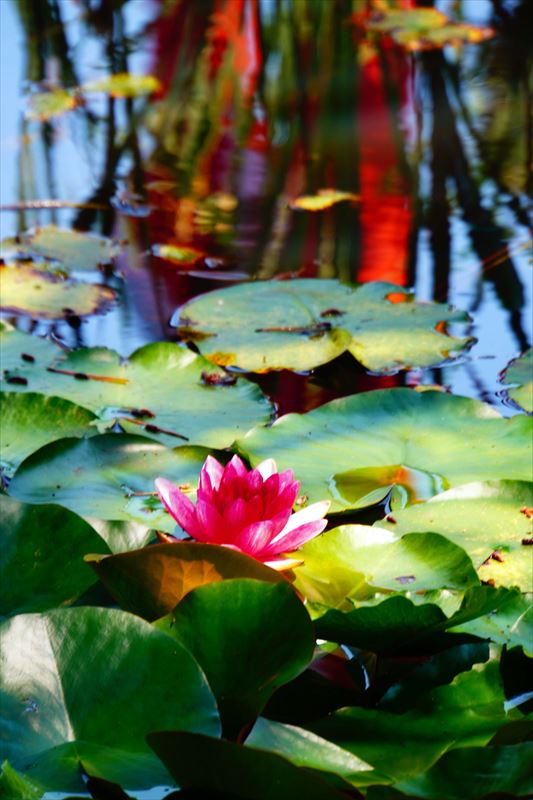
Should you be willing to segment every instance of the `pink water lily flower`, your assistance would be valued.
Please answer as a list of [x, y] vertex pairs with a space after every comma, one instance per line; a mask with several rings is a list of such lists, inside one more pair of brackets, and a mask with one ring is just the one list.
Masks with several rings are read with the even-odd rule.
[[329, 507], [329, 501], [315, 503], [295, 513], [291, 513], [300, 485], [295, 479], [291, 469], [278, 474], [275, 461], [269, 458], [250, 471], [236, 454], [224, 468], [213, 456], [208, 456], [201, 470], [196, 505], [170, 481], [162, 477], [155, 479], [156, 489], [165, 508], [184, 530], [199, 542], [216, 544], [240, 551], [276, 569], [288, 569], [302, 560], [281, 558], [282, 554], [291, 553], [323, 531], [328, 522], [323, 518]]

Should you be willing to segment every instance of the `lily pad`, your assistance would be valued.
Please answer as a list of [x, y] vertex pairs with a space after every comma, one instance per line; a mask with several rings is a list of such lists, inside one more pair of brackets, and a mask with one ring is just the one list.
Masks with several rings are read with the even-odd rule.
[[0, 549], [0, 615], [5, 616], [20, 613], [43, 611], [57, 606], [66, 605], [78, 598], [94, 582], [94, 575], [82, 559], [88, 552], [109, 553], [109, 549], [101, 537], [82, 519], [68, 510], [55, 505], [35, 506], [24, 505], [5, 495], [0, 495], [0, 537], [2, 545]]
[[533, 558], [531, 548], [527, 543], [533, 539], [533, 524], [527, 513], [530, 508], [533, 515], [533, 484], [519, 481], [496, 481], [468, 484], [437, 495], [426, 503], [417, 504], [394, 513], [395, 523], [379, 522], [379, 526], [400, 534], [419, 531], [433, 531], [445, 536], [467, 552], [476, 568], [481, 579], [493, 582], [497, 585], [516, 585], [523, 591], [533, 591]]
[[119, 251], [119, 247], [108, 238], [70, 229], [59, 228], [53, 225], [49, 225], [32, 229], [18, 234], [16, 241], [16, 247], [19, 252], [31, 256], [37, 256], [52, 260], [59, 261], [66, 269], [76, 271], [95, 270], [101, 265], [110, 263], [112, 259]]
[[77, 94], [61, 88], [57, 88], [49, 91], [37, 92], [29, 96], [26, 117], [32, 120], [45, 121], [73, 110], [80, 105], [80, 98]]
[[302, 672], [311, 660], [315, 644], [313, 626], [303, 605], [290, 585], [285, 581], [273, 583], [249, 579], [232, 579], [202, 586], [192, 591], [182, 600], [173, 613], [172, 633], [196, 659], [204, 671], [218, 702], [224, 733], [227, 738], [235, 738], [244, 727], [254, 722], [273, 692]]
[[1, 392], [0, 397], [0, 429], [1, 451], [0, 470], [9, 477], [26, 457], [48, 443], [67, 437], [88, 437], [96, 434], [97, 430], [93, 424], [96, 418], [91, 412], [72, 403], [57, 397], [49, 397], [35, 393], [21, 394]]
[[[348, 498], [339, 495], [332, 476], [352, 470], [398, 465], [422, 471], [435, 478], [435, 486], [457, 486], [468, 482], [499, 479], [530, 480], [533, 419], [522, 416], [504, 419], [490, 406], [478, 401], [434, 391], [420, 393], [410, 389], [392, 389], [369, 392], [335, 400], [303, 415], [289, 414], [276, 421], [270, 428], [256, 428], [238, 442], [238, 449], [249, 457], [254, 465], [266, 458], [274, 458], [280, 470], [292, 468], [301, 482], [301, 489], [311, 502], [332, 498], [332, 511], [341, 511], [355, 506], [358, 502], [356, 491]], [[368, 493], [366, 487], [361, 492], [362, 496]]]
[[118, 610], [84, 607], [59, 609], [42, 614], [20, 615], [3, 624], [1, 628], [3, 693], [1, 731], [5, 754], [14, 768], [50, 790], [68, 792], [84, 790], [79, 764], [91, 775], [138, 788], [149, 788], [169, 782], [168, 774], [151, 754], [145, 741], [146, 734], [155, 729], [180, 729], [218, 735], [220, 729], [214, 698], [200, 669], [190, 654], [175, 641], [137, 617]]
[[41, 800], [44, 791], [42, 786], [38, 786], [15, 771], [6, 759], [2, 765], [2, 770], [0, 776], [0, 796], [5, 800]]
[[348, 525], [330, 530], [306, 544], [297, 553], [304, 562], [302, 566], [295, 567], [296, 586], [309, 601], [335, 607], [346, 607], [348, 598], [362, 600], [375, 596], [377, 590], [402, 591], [425, 591], [444, 588], [465, 589], [479, 582], [470, 560], [463, 550], [441, 536], [429, 533], [412, 534], [398, 538], [395, 533], [361, 525]]
[[132, 516], [128, 511], [128, 506], [136, 491], [148, 494], [135, 499], [142, 501], [138, 515], [133, 518], [137, 522], [144, 518], [146, 526], [172, 532], [176, 526], [174, 521], [164, 510], [155, 496], [154, 479], [161, 474], [181, 486], [196, 487], [201, 467], [209, 451], [202, 448], [182, 447], [172, 450], [142, 437], [117, 434], [106, 434], [85, 440], [65, 439], [42, 448], [27, 459], [19, 468], [10, 484], [9, 494], [22, 501], [36, 504], [57, 503], [83, 516], [91, 516], [109, 520], [131, 520]]
[[289, 205], [293, 210], [320, 211], [327, 209], [340, 202], [344, 202], [348, 201], [353, 202], [359, 200], [359, 195], [348, 192], [332, 189], [325, 188], [320, 190], [314, 195], [303, 195], [293, 200]]
[[79, 316], [87, 316], [103, 310], [115, 301], [116, 293], [110, 287], [82, 282], [71, 279], [39, 269], [29, 263], [16, 262], [0, 265], [0, 309], [11, 313], [27, 315], [39, 319], [60, 319], [70, 313]]
[[419, 697], [414, 707], [405, 713], [399, 714], [380, 710], [351, 707], [334, 713], [324, 720], [305, 727], [369, 763], [394, 781], [424, 772], [450, 748], [484, 746], [509, 718], [504, 709], [505, 698], [497, 663], [492, 661], [459, 675], [448, 685], [435, 688]]
[[415, 8], [411, 9], [395, 9], [385, 10], [377, 14], [366, 23], [366, 29], [382, 32], [388, 32], [401, 29], [417, 32], [424, 32], [442, 27], [447, 24], [448, 18], [445, 14], [433, 8]]
[[511, 399], [528, 413], [533, 413], [533, 348], [531, 348], [517, 358], [513, 360], [502, 373], [501, 382], [506, 387], [516, 383], [518, 385], [513, 388], [506, 388], [506, 392]]
[[[115, 351], [104, 348], [83, 348], [67, 353], [56, 346], [32, 356], [32, 337], [15, 331], [4, 331], [0, 336], [0, 344], [6, 372], [2, 388], [11, 391], [36, 391], [66, 398], [95, 412], [108, 428], [117, 420], [125, 432], [141, 434], [172, 447], [188, 442], [213, 447], [227, 447], [237, 438], [255, 425], [268, 421], [273, 413], [271, 404], [254, 383], [228, 374], [182, 346], [166, 342], [149, 344], [136, 351], [125, 361]], [[33, 362], [27, 360], [29, 354]]]
[[171, 321], [183, 338], [193, 340], [203, 355], [216, 364], [257, 372], [283, 369], [308, 370], [330, 361], [347, 350], [368, 369], [385, 373], [416, 366], [437, 365], [468, 346], [474, 340], [447, 336], [442, 330], [446, 323], [469, 320], [468, 315], [444, 305], [415, 302], [410, 294], [400, 287], [385, 283], [369, 283], [358, 288], [342, 284], [335, 280], [296, 279], [288, 281], [258, 281], [219, 290], [194, 298], [178, 310]]
[[89, 556], [86, 560], [121, 607], [150, 621], [155, 620], [171, 612], [188, 592], [200, 586], [230, 578], [250, 578], [271, 582], [277, 582], [285, 580], [280, 573], [239, 552], [215, 545], [184, 542], [161, 544], [126, 553], [117, 554], [110, 557]]
[[85, 83], [81, 88], [81, 93], [100, 93], [107, 94], [116, 98], [132, 98], [140, 96], [152, 94], [161, 88], [161, 83], [154, 75], [137, 75], [129, 73], [118, 73], [106, 77]]

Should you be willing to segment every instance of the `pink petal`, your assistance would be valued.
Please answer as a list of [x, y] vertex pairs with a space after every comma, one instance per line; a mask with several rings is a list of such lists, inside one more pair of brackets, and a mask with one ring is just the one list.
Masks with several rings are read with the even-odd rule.
[[248, 475], [248, 471], [239, 456], [234, 455], [225, 468], [218, 488], [219, 494], [219, 501], [222, 503], [228, 503], [243, 495], [241, 485]]
[[224, 522], [228, 532], [228, 536], [231, 536], [232, 540], [237, 540], [239, 532], [251, 522], [248, 516], [248, 511], [247, 504], [242, 498], [238, 498], [224, 507], [223, 514]]
[[242, 531], [237, 544], [242, 551], [251, 555], [254, 555], [262, 551], [271, 539], [273, 534], [273, 525], [271, 521], [267, 520], [252, 523], [246, 529]]
[[327, 513], [331, 504], [330, 501], [322, 501], [310, 505], [292, 515], [283, 531], [281, 533], [282, 536], [307, 523], [322, 519]]
[[267, 549], [266, 555], [272, 555], [289, 552], [296, 550], [322, 532], [325, 528], [327, 524], [327, 519], [307, 523], [287, 533], [280, 533], [270, 544]]
[[251, 471], [247, 473], [247, 486], [249, 494], [252, 495], [259, 493], [263, 485], [263, 479], [260, 473], [255, 470], [251, 470]]
[[272, 459], [266, 459], [259, 464], [255, 469], [262, 475], [263, 481], [267, 481], [272, 475], [277, 474], [277, 469], [276, 462]]
[[201, 470], [199, 488], [203, 492], [201, 493], [209, 494], [218, 489], [224, 470], [224, 468], [215, 458], [210, 455], [208, 455]]
[[217, 544], [227, 541], [227, 537], [223, 518], [219, 513], [215, 506], [206, 501], [198, 500], [196, 507], [196, 517], [198, 524], [198, 528], [197, 532], [190, 534], [201, 541]]
[[295, 482], [294, 484], [288, 486], [282, 491], [269, 503], [265, 510], [265, 517], [271, 517], [285, 510], [291, 511], [297, 496], [299, 488], [299, 483]]
[[155, 486], [161, 500], [165, 508], [181, 527], [191, 535], [194, 535], [193, 531], [197, 529], [196, 516], [196, 509], [191, 500], [170, 481], [162, 477], [155, 479]]

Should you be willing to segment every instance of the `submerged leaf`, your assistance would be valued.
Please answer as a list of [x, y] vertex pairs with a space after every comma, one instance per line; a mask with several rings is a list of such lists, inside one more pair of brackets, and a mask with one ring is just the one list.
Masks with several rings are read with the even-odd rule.
[[106, 286], [85, 283], [50, 273], [37, 268], [29, 263], [18, 262], [0, 265], [0, 306], [1, 310], [17, 314], [22, 314], [39, 319], [61, 319], [67, 314], [74, 314], [81, 317], [90, 315], [103, 310], [115, 301], [116, 295], [114, 290]]

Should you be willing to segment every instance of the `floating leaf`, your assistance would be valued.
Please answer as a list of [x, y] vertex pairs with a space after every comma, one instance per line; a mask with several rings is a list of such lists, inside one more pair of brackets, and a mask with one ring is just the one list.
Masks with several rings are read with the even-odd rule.
[[118, 73], [103, 78], [85, 83], [81, 88], [81, 93], [101, 93], [110, 95], [116, 98], [132, 98], [151, 94], [161, 89], [161, 83], [154, 75], [136, 75], [128, 73]]
[[24, 505], [5, 495], [0, 495], [0, 536], [2, 544], [0, 551], [0, 615], [7, 616], [17, 613], [40, 611], [71, 603], [94, 583], [94, 576], [82, 559], [87, 552], [109, 553], [107, 545], [86, 522], [71, 512], [58, 506], [48, 505], [36, 507]]
[[366, 761], [394, 781], [424, 772], [448, 749], [458, 747], [470, 748], [485, 745], [499, 728], [510, 719], [504, 709], [504, 696], [497, 662], [490, 663], [459, 675], [448, 685], [435, 688], [419, 697], [412, 709], [402, 714], [354, 707], [341, 710], [321, 721], [305, 727]]
[[533, 413], [533, 348], [531, 348], [519, 357], [511, 361], [502, 374], [501, 381], [504, 386], [508, 386], [514, 384], [518, 385], [514, 388], [506, 388], [506, 392], [511, 399], [529, 413]]
[[464, 549], [472, 560], [481, 579], [493, 582], [497, 585], [517, 585], [524, 591], [533, 591], [532, 555], [531, 548], [524, 544], [533, 537], [532, 523], [522, 509], [533, 508], [533, 484], [519, 481], [495, 481], [463, 485], [438, 495], [426, 503], [417, 504], [394, 513], [395, 524], [385, 521], [378, 524], [399, 534], [420, 531], [432, 531], [440, 533]]
[[210, 791], [214, 792], [213, 797], [228, 798], [245, 798], [249, 800], [294, 800], [300, 798], [307, 800], [346, 800], [347, 795], [341, 789], [349, 790], [353, 787], [336, 777], [334, 786], [327, 782], [332, 779], [331, 773], [322, 775], [295, 766], [285, 758], [275, 753], [250, 748], [228, 741], [195, 734], [165, 731], [150, 734], [147, 741], [185, 792], [190, 789], [192, 797], [211, 798]]
[[107, 557], [89, 557], [87, 561], [122, 608], [151, 621], [170, 613], [188, 592], [202, 585], [230, 578], [250, 578], [270, 582], [278, 582], [284, 579], [280, 573], [239, 552], [215, 545], [180, 542], [175, 544], [161, 544], [138, 550]]
[[193, 655], [201, 666], [217, 699], [225, 735], [230, 738], [237, 736], [242, 729], [254, 721], [275, 689], [294, 678], [305, 668], [312, 658], [315, 640], [311, 621], [303, 605], [288, 582], [269, 583], [248, 579], [232, 579], [199, 587], [186, 595], [174, 612], [171, 632]]
[[172, 320], [183, 338], [194, 340], [201, 353], [212, 362], [224, 366], [230, 365], [257, 372], [281, 369], [307, 370], [329, 361], [347, 350], [366, 367], [375, 371], [390, 372], [416, 365], [427, 366], [440, 363], [467, 346], [473, 340], [450, 337], [441, 332], [444, 324], [454, 321], [467, 321], [468, 315], [444, 305], [414, 302], [411, 295], [393, 284], [371, 283], [355, 288], [333, 280], [311, 279], [295, 279], [288, 281], [259, 281], [217, 290], [191, 300], [177, 311]]
[[181, 266], [191, 266], [196, 264], [205, 257], [206, 253], [193, 247], [183, 245], [163, 244], [154, 244], [151, 249], [153, 254], [159, 258], [175, 263]]
[[533, 754], [533, 741], [504, 746], [472, 747], [457, 749], [448, 752], [425, 774], [404, 780], [397, 784], [398, 789], [409, 792], [411, 796], [432, 800], [436, 797], [444, 797], [448, 800], [478, 800], [481, 789], [483, 796], [496, 797], [503, 793], [503, 797], [530, 797], [533, 792], [533, 779], [531, 769]]
[[9, 477], [26, 457], [48, 443], [67, 437], [85, 437], [95, 435], [97, 431], [93, 424], [96, 418], [91, 412], [63, 399], [31, 393], [26, 394], [2, 393], [0, 395], [1, 412], [0, 417], [0, 437], [2, 448], [0, 468]]
[[2, 311], [30, 316], [41, 319], [59, 319], [70, 313], [79, 316], [87, 316], [103, 310], [116, 300], [116, 292], [107, 286], [90, 284], [65, 278], [36, 268], [27, 263], [0, 264], [0, 307]]
[[424, 32], [442, 27], [447, 24], [448, 18], [445, 14], [433, 8], [415, 8], [411, 9], [391, 9], [380, 12], [370, 19], [366, 24], [368, 30], [383, 32], [389, 32], [401, 29], [417, 32]]
[[154, 527], [171, 532], [176, 528], [174, 520], [162, 509], [161, 503], [149, 494], [155, 494], [154, 479], [161, 474], [179, 485], [196, 486], [200, 470], [208, 451], [202, 448], [182, 447], [172, 450], [142, 437], [117, 434], [106, 434], [85, 440], [65, 439], [41, 449], [28, 458], [19, 468], [9, 487], [10, 494], [23, 502], [36, 503], [57, 503], [83, 516], [92, 516], [106, 520], [132, 520], [127, 508], [135, 491], [149, 495], [134, 499], [143, 501], [135, 521], [145, 520], [146, 527]]
[[347, 201], [355, 202], [359, 200], [359, 195], [339, 190], [325, 188], [327, 189], [321, 189], [314, 195], [303, 195], [290, 202], [289, 207], [294, 210], [319, 211], [327, 209], [340, 202]]
[[413, 52], [440, 49], [448, 45], [476, 44], [491, 38], [495, 35], [495, 31], [487, 27], [481, 27], [465, 23], [459, 24], [449, 23], [441, 27], [422, 32], [417, 32], [409, 30], [395, 30], [392, 35], [396, 42], [404, 46], [408, 51]]
[[28, 119], [42, 121], [46, 121], [54, 117], [59, 116], [78, 107], [81, 102], [80, 96], [74, 92], [57, 88], [49, 91], [37, 92], [29, 96], [29, 107], [26, 115]]
[[36, 784], [15, 771], [6, 759], [2, 765], [2, 770], [0, 776], [0, 796], [5, 800], [41, 800], [43, 793], [43, 787]]
[[20, 615], [3, 624], [1, 631], [3, 692], [1, 734], [6, 755], [15, 769], [53, 791], [84, 791], [80, 762], [90, 775], [139, 788], [148, 788], [170, 782], [167, 773], [149, 751], [145, 741], [146, 734], [155, 729], [181, 729], [219, 735], [219, 723], [214, 698], [200, 669], [189, 653], [175, 641], [139, 618], [121, 611], [101, 608], [81, 607], [70, 609], [58, 609], [42, 614]]
[[[1, 384], [5, 391], [34, 391], [66, 398], [94, 411], [110, 427], [116, 419], [126, 432], [141, 434], [172, 447], [189, 441], [211, 447], [226, 447], [256, 424], [269, 421], [273, 407], [254, 383], [227, 374], [184, 347], [168, 342], [153, 343], [137, 350], [125, 361], [114, 351], [103, 348], [80, 349], [67, 353], [59, 347], [43, 348], [32, 356], [33, 337], [14, 331], [2, 331], [0, 335], [0, 346], [8, 377]], [[24, 384], [11, 382], [24, 379]], [[28, 361], [28, 355], [35, 360]]]
[[345, 471], [400, 464], [414, 470], [437, 475], [444, 486], [457, 486], [471, 481], [501, 479], [530, 480], [533, 419], [522, 416], [504, 419], [490, 406], [474, 400], [432, 391], [420, 393], [409, 389], [375, 391], [338, 399], [303, 415], [289, 414], [276, 421], [270, 428], [256, 428], [238, 442], [239, 450], [249, 456], [255, 465], [266, 458], [274, 458], [280, 470], [292, 469], [301, 481], [301, 489], [311, 502], [332, 498], [332, 511], [344, 510], [356, 504], [355, 491], [349, 500], [339, 495], [332, 479], [341, 466]]
[[113, 258], [118, 253], [119, 247], [108, 238], [70, 229], [63, 229], [50, 225], [32, 229], [18, 234], [16, 241], [16, 247], [18, 252], [32, 256], [37, 256], [61, 262], [66, 269], [77, 271], [94, 270], [101, 265], [110, 263]]
[[501, 606], [495, 608], [491, 611], [464, 622], [456, 616], [454, 632], [465, 633], [487, 639], [499, 644], [505, 645], [509, 648], [520, 646], [529, 657], [533, 656], [533, 642], [531, 632], [533, 628], [533, 608], [529, 596], [521, 593], [517, 590], [496, 590], [492, 587], [481, 587], [494, 591], [507, 591], [507, 597], [502, 597], [504, 601]]
[[463, 550], [443, 537], [428, 533], [408, 535], [398, 538], [391, 532], [360, 525], [349, 525], [330, 530], [303, 546], [297, 553], [305, 563], [294, 569], [296, 576], [296, 586], [308, 600], [330, 606], [345, 606], [348, 598], [363, 600], [376, 595], [376, 589], [398, 591], [423, 591], [445, 588], [463, 589], [478, 583], [477, 577], [470, 561]]

